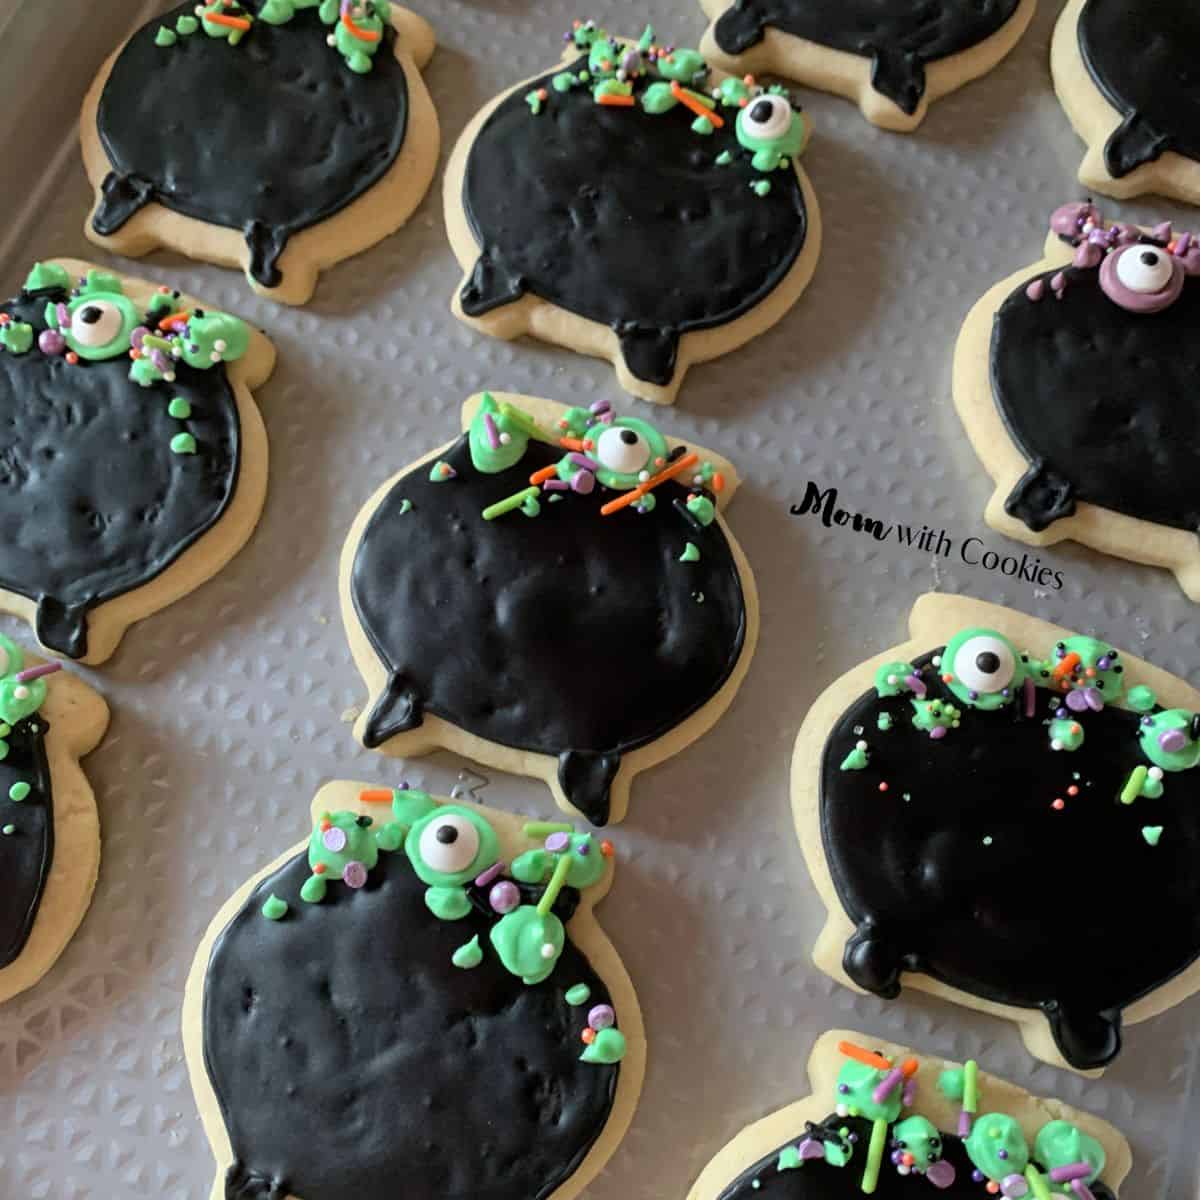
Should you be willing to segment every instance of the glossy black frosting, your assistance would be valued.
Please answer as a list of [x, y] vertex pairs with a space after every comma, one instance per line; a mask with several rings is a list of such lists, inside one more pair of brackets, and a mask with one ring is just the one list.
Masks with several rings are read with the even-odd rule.
[[872, 59], [872, 87], [910, 115], [915, 113], [926, 91], [926, 65], [969, 49], [998, 32], [1015, 14], [1020, 0], [927, 0], [922, 4], [909, 0], [737, 0], [715, 24], [715, 39], [723, 52], [739, 55], [761, 41], [768, 28], [841, 51]]
[[[3, 310], [34, 327], [35, 346], [23, 355], [0, 351], [0, 418], [9, 429], [0, 453], [0, 587], [37, 602], [36, 627], [41, 644], [76, 659], [86, 655], [88, 610], [155, 579], [186, 549], [220, 520], [234, 494], [240, 466], [240, 425], [236, 401], [223, 364], [201, 371], [178, 362], [176, 382], [144, 388], [130, 380], [128, 357], [70, 365], [63, 356], [45, 356], [36, 346], [37, 333], [46, 329], [46, 302], [67, 300], [63, 290], [44, 289], [4, 304]], [[196, 438], [197, 454], [182, 455], [171, 452], [170, 438], [186, 429]], [[168, 415], [168, 403], [176, 395], [189, 401], [193, 413], [185, 424]]]
[[[289, 23], [276, 27], [260, 20], [236, 47], [199, 31], [166, 48], [154, 44], [158, 29], [195, 10], [188, 1], [142, 27], [129, 41], [115, 63], [100, 100], [97, 128], [112, 169], [103, 186], [103, 201], [92, 222], [98, 234], [112, 235], [150, 201], [196, 219], [244, 232], [251, 252], [251, 276], [266, 288], [281, 283], [278, 261], [290, 235], [328, 219], [376, 184], [398, 158], [405, 139], [409, 103], [405, 72], [393, 53], [394, 30], [389, 26], [369, 74], [356, 74], [326, 41], [329, 31], [313, 8], [299, 12]], [[261, 0], [246, 5], [257, 12]]]
[[[855, 1155], [847, 1166], [838, 1168], [822, 1161], [809, 1161], [802, 1167], [780, 1171], [776, 1168], [781, 1147], [748, 1169], [719, 1194], [718, 1200], [856, 1200], [864, 1194], [860, 1186], [872, 1124], [864, 1118], [841, 1118], [831, 1115], [825, 1123], [836, 1129], [846, 1127], [858, 1135]], [[978, 1200], [987, 1195], [983, 1184], [972, 1181], [973, 1167], [962, 1142], [955, 1134], [943, 1131], [943, 1157], [956, 1168], [955, 1182], [948, 1188], [940, 1189], [917, 1177], [899, 1175], [886, 1155], [873, 1196], [880, 1200], [929, 1200], [932, 1196], [946, 1200]], [[1096, 1200], [1115, 1200], [1114, 1194], [1101, 1182], [1089, 1185]], [[805, 1134], [801, 1128], [790, 1145], [795, 1145]]]
[[[507, 97], [486, 121], [472, 147], [465, 171], [463, 209], [482, 253], [459, 297], [465, 314], [479, 316], [531, 294], [585, 318], [610, 326], [618, 334], [625, 363], [635, 377], [662, 386], [674, 377], [680, 336], [731, 322], [761, 303], [784, 279], [802, 249], [807, 235], [807, 212], [795, 170], [772, 171], [770, 195], [758, 197], [750, 185], [767, 177], [753, 169], [735, 137], [736, 110], [724, 110], [725, 126], [706, 137], [691, 132], [692, 114], [682, 106], [667, 114], [649, 115], [640, 108], [599, 107], [586, 87], [562, 95], [551, 88], [552, 73]], [[534, 117], [524, 96], [540, 86], [550, 90], [541, 114]], [[713, 160], [727, 150], [735, 161], [720, 167]], [[568, 69], [577, 72], [588, 65], [584, 57]]]
[[[858, 930], [846, 946], [843, 965], [855, 983], [886, 998], [898, 995], [902, 970], [922, 973], [984, 1000], [1043, 1010], [1062, 1056], [1081, 1070], [1103, 1066], [1120, 1051], [1121, 1010], [1178, 975], [1200, 956], [1200, 797], [1196, 772], [1167, 773], [1164, 796], [1124, 805], [1117, 799], [1133, 768], [1144, 761], [1136, 740], [1139, 716], [1112, 706], [1086, 716], [1084, 745], [1076, 752], [1052, 751], [1046, 717], [1049, 692], [1039, 689], [1036, 717], [1025, 719], [1018, 704], [995, 714], [966, 709], [930, 671], [924, 676], [932, 698], [946, 699], [963, 710], [962, 725], [938, 742], [913, 726], [907, 697], [879, 699], [873, 689], [848, 708], [835, 727], [822, 759], [820, 814], [824, 850], [841, 905]], [[842, 771], [839, 764], [860, 736], [868, 740], [871, 758], [867, 769]], [[1140, 830], [1157, 824], [1165, 828], [1159, 846], [1148, 845]], [[1051, 803], [1074, 783], [1081, 790], [1057, 812]], [[894, 720], [889, 732], [877, 731], [877, 717], [886, 711]]]
[[[1, 969], [11, 964], [21, 953], [32, 929], [53, 859], [54, 843], [52, 782], [44, 742], [49, 726], [37, 713], [16, 725], [4, 738], [10, 750], [0, 762], [0, 827], [14, 825], [14, 833], [0, 836], [0, 964]], [[31, 792], [19, 803], [10, 799], [9, 790], [17, 783], [28, 783]]]
[[[662, 736], [710, 700], [730, 675], [743, 649], [747, 617], [742, 587], [730, 545], [717, 522], [701, 529], [674, 506], [689, 493], [674, 481], [658, 487], [655, 511], [642, 515], [632, 508], [601, 518], [598, 509], [617, 494], [598, 487], [590, 497], [568, 493], [559, 504], [542, 499], [542, 515], [531, 519], [518, 512], [485, 523], [481, 509], [526, 487], [531, 473], [558, 460], [562, 452], [532, 441], [521, 463], [497, 475], [485, 475], [473, 469], [465, 433], [443, 457], [459, 474], [449, 482], [431, 483], [428, 463], [397, 482], [369, 522], [355, 556], [351, 589], [358, 618], [392, 682], [370, 716], [366, 740], [373, 747], [433, 714], [491, 742], [558, 757], [560, 782], [568, 799], [598, 825], [608, 821], [609, 788], [623, 754]], [[699, 562], [677, 561], [689, 540], [701, 551]]]
[[[325, 902], [310, 906], [298, 898], [310, 870], [302, 853], [262, 882], [216, 941], [206, 975], [203, 1017], [205, 1062], [224, 1116], [235, 1160], [226, 1180], [226, 1200], [396, 1200], [541, 1200], [552, 1195], [575, 1171], [611, 1114], [619, 1067], [580, 1062], [588, 1008], [570, 1008], [564, 992], [582, 982], [592, 990], [589, 1005], [611, 1002], [605, 985], [570, 937], [552, 976], [530, 987], [504, 969], [487, 938], [494, 915], [477, 895], [474, 910], [462, 921], [440, 922], [425, 907], [422, 885], [402, 852], [382, 854], [361, 891], [331, 882]], [[470, 970], [453, 967], [450, 956], [476, 934], [485, 953], [482, 965]], [[263, 918], [260, 909], [271, 892], [288, 901], [292, 910], [278, 923]], [[554, 911], [568, 919], [579, 894], [564, 890]]]
[[1195, 48], [1200, 42], [1200, 7], [1191, 0], [1087, 0], [1079, 20], [1078, 37], [1083, 61], [1099, 89], [1124, 120], [1105, 146], [1105, 163], [1110, 175], [1118, 179], [1169, 151], [1200, 161], [1200, 89], [1197, 85]]
[[1102, 291], [1095, 270], [1068, 268], [1062, 300], [1055, 299], [1048, 284], [1055, 272], [1033, 277], [1046, 280], [1046, 298], [1036, 303], [1026, 296], [1027, 280], [1004, 302], [996, 316], [991, 346], [992, 395], [1015, 443], [1030, 464], [1030, 470], [1007, 501], [1007, 510], [1037, 532], [1072, 512], [1081, 501], [1165, 526], [1200, 531], [1200, 478], [1195, 467], [1200, 438], [1200, 407], [1195, 386], [1200, 376], [1200, 343], [1194, 335], [1200, 316], [1200, 280], [1188, 278], [1179, 301], [1157, 314], [1135, 314], [1123, 309]]

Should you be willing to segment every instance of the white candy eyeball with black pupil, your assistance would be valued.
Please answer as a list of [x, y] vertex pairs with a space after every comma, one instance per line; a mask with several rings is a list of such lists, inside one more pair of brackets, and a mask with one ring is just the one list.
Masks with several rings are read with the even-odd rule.
[[1004, 642], [992, 636], [978, 636], [970, 639], [959, 648], [952, 667], [954, 674], [965, 688], [981, 694], [998, 693], [1011, 684], [1016, 671], [1016, 660], [1011, 648]]
[[86, 302], [72, 313], [70, 333], [76, 342], [87, 347], [101, 347], [111, 342], [120, 334], [123, 324], [122, 312], [115, 305], [104, 301]]
[[765, 140], [775, 140], [783, 137], [790, 131], [792, 120], [792, 111], [790, 103], [782, 96], [764, 95], [751, 101], [744, 117], [744, 123], [747, 131], [755, 137]]
[[1170, 254], [1165, 250], [1150, 245], [1128, 249], [1116, 262], [1116, 273], [1121, 283], [1131, 291], [1141, 294], [1152, 294], [1165, 290], [1172, 281], [1174, 269]]
[[425, 827], [420, 839], [420, 852], [422, 860], [434, 870], [447, 874], [454, 874], [469, 868], [479, 851], [479, 834], [473, 823], [465, 817], [454, 815], [435, 818]]
[[646, 466], [650, 458], [650, 448], [644, 437], [632, 428], [615, 426], [602, 433], [596, 444], [596, 457], [603, 467], [616, 472], [631, 474], [639, 471]]

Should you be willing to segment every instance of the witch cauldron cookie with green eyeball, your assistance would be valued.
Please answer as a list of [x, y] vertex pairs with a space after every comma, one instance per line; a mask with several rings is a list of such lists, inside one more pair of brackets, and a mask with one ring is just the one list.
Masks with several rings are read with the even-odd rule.
[[88, 238], [111, 251], [136, 257], [163, 247], [202, 261], [241, 268], [254, 291], [289, 305], [310, 300], [320, 272], [373, 246], [405, 225], [432, 181], [439, 149], [438, 120], [420, 72], [434, 53], [434, 31], [421, 17], [387, 0], [190, 0], [141, 26], [104, 64], [85, 101], [81, 121], [83, 155], [96, 200], [85, 228]]
[[266, 432], [251, 390], [264, 384], [274, 366], [274, 348], [264, 336], [230, 313], [220, 312], [165, 285], [156, 286], [72, 259], [35, 263], [17, 296], [0, 306], [0, 526], [0, 607], [29, 621], [46, 650], [94, 665], [111, 656], [127, 627], [189, 593], [222, 568], [249, 538], [265, 500], [267, 460]]
[[448, 164], [445, 193], [448, 233], [465, 277], [452, 302], [455, 315], [489, 336], [512, 339], [525, 334], [613, 362], [622, 388], [645, 400], [671, 404], [690, 365], [732, 352], [782, 319], [811, 280], [819, 252], [820, 220], [815, 194], [799, 162], [811, 127], [785, 89], [716, 71], [697, 50], [667, 44], [648, 26], [639, 39], [622, 38], [589, 21], [577, 21], [565, 36], [566, 52], [556, 68], [518, 85], [484, 108], [462, 134]]
[[0, 880], [0, 1004], [36, 984], [56, 962], [86, 914], [96, 884], [100, 855], [100, 828], [94, 794], [79, 761], [97, 746], [108, 724], [108, 708], [99, 695], [55, 661], [45, 661], [25, 653], [15, 642], [0, 634]]
[[191, 1082], [219, 1168], [214, 1193], [228, 1200], [386, 1200], [402, 1178], [411, 1195], [571, 1200], [597, 1175], [624, 1135], [640, 1092], [646, 1054], [641, 1019], [631, 982], [592, 912], [613, 881], [613, 844], [562, 823], [529, 822], [470, 803], [441, 800], [406, 786], [390, 790], [333, 782], [313, 800], [313, 834], [239, 889], [214, 920], [195, 958], [185, 997], [184, 1032]]
[[500, 770], [545, 779], [563, 809], [601, 825], [624, 818], [634, 775], [682, 750], [715, 723], [732, 702], [749, 666], [758, 632], [757, 599], [749, 566], [722, 515], [739, 482], [732, 464], [700, 447], [684, 444], [640, 417], [619, 412], [607, 399], [570, 407], [526, 396], [484, 393], [466, 401], [460, 437], [400, 471], [369, 498], [347, 537], [341, 565], [341, 604], [352, 651], [370, 695], [354, 733], [369, 748], [406, 758], [444, 747]]
[[1121, 1051], [1123, 1026], [1156, 1016], [1200, 989], [1200, 880], [1193, 866], [1200, 847], [1200, 692], [1105, 640], [1064, 630], [1005, 608], [959, 597], [928, 595], [912, 609], [910, 640], [850, 671], [818, 698], [798, 735], [792, 769], [793, 812], [807, 864], [829, 913], [813, 954], [818, 967], [846, 985], [890, 1000], [912, 987], [1018, 1023], [1029, 1050], [1043, 1060], [1090, 1073], [1109, 1065]]
[[747, 1127], [714, 1157], [688, 1194], [688, 1200], [847, 1200], [869, 1194], [884, 1200], [986, 1200], [1115, 1200], [1133, 1161], [1128, 1142], [1112, 1125], [1054, 1099], [1037, 1097], [1011, 1083], [983, 1073], [977, 1061], [954, 1063], [839, 1029], [820, 1036], [807, 1065], [812, 1094]]

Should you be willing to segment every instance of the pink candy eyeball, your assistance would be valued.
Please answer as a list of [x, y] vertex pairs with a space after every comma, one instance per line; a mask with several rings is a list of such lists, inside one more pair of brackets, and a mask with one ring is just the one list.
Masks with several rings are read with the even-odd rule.
[[1100, 284], [1106, 295], [1122, 308], [1134, 313], [1149, 314], [1160, 312], [1174, 304], [1182, 294], [1186, 274], [1183, 264], [1165, 248], [1147, 243], [1136, 243], [1121, 247], [1106, 257], [1100, 268]]

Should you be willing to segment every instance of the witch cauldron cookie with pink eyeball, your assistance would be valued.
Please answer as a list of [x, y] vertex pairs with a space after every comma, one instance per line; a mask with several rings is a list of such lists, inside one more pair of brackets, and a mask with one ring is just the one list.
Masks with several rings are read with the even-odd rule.
[[644, 1073], [645, 1043], [635, 990], [593, 913], [614, 879], [615, 847], [567, 824], [530, 822], [471, 803], [443, 800], [409, 787], [376, 789], [340, 782], [326, 785], [313, 801], [313, 834], [242, 886], [214, 919], [196, 955], [185, 993], [184, 1036], [192, 1087], [219, 1166], [213, 1195], [229, 1200], [389, 1200], [396, 1196], [571, 1200], [599, 1173], [623, 1137], [636, 1105]]
[[1032, 1054], [1085, 1072], [1101, 1069], [1118, 1057], [1123, 1026], [1155, 1016], [1200, 990], [1200, 879], [1193, 867], [1200, 845], [1200, 692], [1105, 640], [1060, 629], [1008, 609], [961, 597], [928, 595], [912, 609], [910, 640], [857, 667], [831, 686], [814, 704], [797, 739], [792, 768], [793, 813], [809, 870], [829, 912], [813, 958], [832, 978], [890, 1001], [912, 987], [1017, 1023]]
[[701, 45], [709, 59], [730, 73], [778, 74], [802, 84], [856, 101], [865, 117], [874, 124], [896, 132], [910, 132], [920, 126], [933, 102], [992, 70], [1018, 43], [1033, 17], [1037, 0], [941, 0], [937, 3], [914, 3], [910, 0], [700, 0], [713, 22]]
[[420, 72], [434, 52], [434, 35], [426, 21], [389, 0], [194, 0], [149, 21], [107, 60], [84, 102], [81, 124], [84, 161], [97, 198], [86, 226], [87, 237], [108, 250], [135, 257], [163, 247], [202, 261], [241, 267], [254, 291], [290, 305], [309, 301], [321, 271], [368, 249], [406, 224], [432, 180], [440, 145], [436, 113]]
[[809, 283], [819, 254], [820, 222], [815, 195], [799, 161], [811, 129], [785, 89], [715, 71], [698, 51], [666, 44], [649, 26], [638, 40], [621, 38], [587, 20], [566, 34], [566, 52], [558, 66], [513, 88], [485, 108], [465, 130], [447, 166], [445, 204], [449, 239], [466, 276], [452, 302], [456, 316], [487, 335], [508, 339], [527, 334], [613, 363], [622, 387], [642, 399], [671, 404], [690, 365], [730, 353], [782, 319]]
[[987, 1200], [1114, 1200], [1130, 1169], [1133, 1155], [1125, 1138], [1110, 1124], [1052, 1098], [1036, 1097], [1013, 1084], [984, 1073], [976, 1061], [951, 1062], [852, 1032], [835, 1030], [820, 1036], [807, 1066], [812, 1094], [747, 1127], [715, 1156], [688, 1194], [688, 1200], [852, 1200], [865, 1194], [884, 1200]]
[[1167, 223], [1149, 229], [1105, 221], [1094, 203], [1064, 205], [1052, 215], [1044, 258], [993, 287], [973, 308], [957, 341], [953, 377], [955, 403], [975, 449], [997, 486], [985, 513], [989, 526], [1038, 547], [1069, 539], [1135, 562], [1171, 568], [1190, 598], [1200, 601], [1200, 497], [1195, 466], [1200, 439], [1200, 408], [1194, 395], [1200, 371], [1200, 345], [1194, 336], [1200, 312], [1200, 239]]

